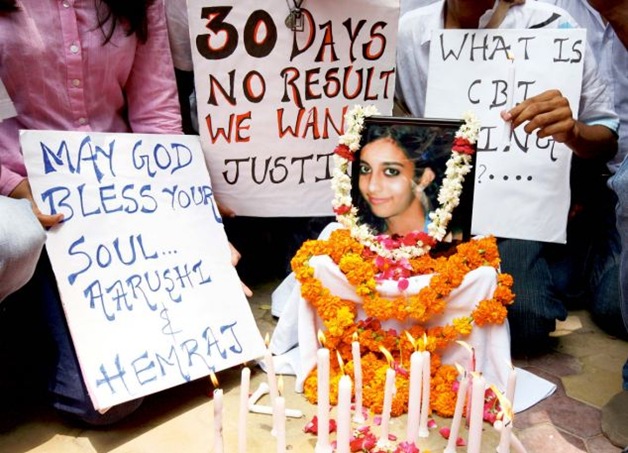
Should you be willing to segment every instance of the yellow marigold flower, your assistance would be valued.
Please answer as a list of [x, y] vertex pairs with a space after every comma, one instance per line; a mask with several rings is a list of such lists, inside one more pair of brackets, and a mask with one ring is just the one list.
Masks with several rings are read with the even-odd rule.
[[461, 318], [454, 318], [453, 323], [454, 328], [461, 336], [466, 336], [470, 334], [472, 329], [472, 324], [473, 317], [463, 317]]

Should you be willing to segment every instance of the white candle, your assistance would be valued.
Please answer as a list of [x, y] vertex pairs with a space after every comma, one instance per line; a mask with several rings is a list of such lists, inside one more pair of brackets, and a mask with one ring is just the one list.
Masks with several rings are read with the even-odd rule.
[[[476, 360], [475, 349], [467, 343], [463, 341], [457, 341], [457, 343], [464, 347], [469, 353], [469, 364], [467, 370], [471, 373], [475, 372], [476, 368]], [[469, 402], [464, 413], [465, 418], [466, 416], [466, 426], [469, 427], [469, 412], [471, 408], [471, 386], [468, 386], [467, 395], [467, 399]], [[471, 379], [471, 375], [468, 375], [468, 379]]]
[[428, 418], [430, 406], [431, 364], [431, 357], [429, 351], [422, 351], [423, 361], [423, 376], [422, 399], [419, 429], [419, 437], [424, 438], [429, 437], [428, 422]]
[[[273, 356], [269, 348], [267, 347], [264, 358], [264, 362], [266, 367], [267, 377], [269, 388], [270, 395], [271, 399], [271, 407], [275, 408], [274, 407], [276, 399], [278, 395], [277, 384], [277, 380], [274, 368]], [[277, 414], [273, 413], [273, 421], [271, 434], [276, 435], [276, 415]], [[268, 335], [266, 338], [266, 342], [268, 345]]]
[[[249, 402], [249, 412], [254, 413], [269, 415], [273, 415], [273, 409], [271, 406], [251, 404]], [[285, 411], [286, 417], [293, 418], [303, 418], [303, 412], [299, 410], [295, 409], [286, 408]]]
[[250, 369], [247, 367], [243, 367], [241, 374], [240, 399], [238, 433], [238, 451], [241, 453], [246, 453], [247, 449], [247, 422], [249, 394], [250, 380]]
[[455, 453], [456, 449], [457, 440], [461, 423], [462, 416], [464, 409], [464, 405], [466, 398], [468, 385], [469, 381], [467, 377], [466, 372], [459, 370], [461, 377], [457, 394], [455, 410], [450, 429], [450, 433], [447, 445], [443, 453]]
[[472, 380], [472, 390], [471, 405], [470, 422], [467, 453], [479, 453], [481, 450], [481, 445], [483, 421], [484, 398], [486, 386], [485, 380], [482, 375], [474, 372]]
[[318, 401], [317, 405], [318, 433], [317, 442], [315, 448], [315, 452], [320, 453], [332, 452], [329, 440], [329, 369], [330, 365], [329, 350], [323, 347], [317, 350], [317, 397]]
[[274, 405], [276, 417], [276, 437], [277, 453], [286, 453], [286, 426], [285, 403], [285, 397], [278, 395], [275, 401], [275, 405]]
[[214, 417], [214, 453], [223, 453], [224, 449], [223, 442], [223, 430], [222, 426], [223, 406], [223, 393], [222, 389], [214, 389], [213, 395]]
[[383, 407], [381, 417], [381, 422], [380, 437], [378, 442], [378, 446], [383, 447], [389, 443], [389, 429], [393, 398], [396, 392], [395, 381], [396, 374], [394, 369], [389, 367], [386, 371], [386, 374]]
[[267, 383], [265, 382], [261, 382], [258, 387], [252, 394], [249, 399], [249, 408], [255, 404], [260, 398], [269, 393], [269, 388]]
[[[519, 439], [515, 435], [515, 434], [511, 432], [510, 437], [510, 447], [517, 453], [527, 453], [527, 451]], [[497, 420], [493, 425], [496, 430], [501, 433], [503, 429], [503, 423], [501, 420]]]
[[502, 429], [500, 433], [500, 441], [496, 450], [499, 453], [510, 453], [510, 443], [512, 427], [512, 420], [510, 420], [506, 417], [504, 417], [504, 421], [502, 425]]
[[[339, 379], [338, 390], [338, 399], [337, 416], [338, 420], [337, 427], [337, 444], [336, 451], [339, 453], [350, 453], [351, 425], [351, 401], [352, 385], [350, 377], [348, 375], [344, 375]], [[320, 426], [319, 428], [319, 436], [320, 434]]]
[[268, 382], [271, 399], [271, 403], [273, 403], [277, 397], [278, 393], [277, 386], [277, 380], [274, 368], [273, 356], [270, 350], [266, 349], [264, 361], [266, 368]]
[[509, 373], [505, 395], [506, 399], [510, 402], [512, 410], [514, 410], [514, 402], [516, 383], [516, 370], [511, 364], [509, 368]]
[[409, 394], [407, 422], [407, 442], [416, 444], [418, 438], [419, 423], [420, 417], [421, 393], [423, 382], [423, 356], [421, 352], [416, 351], [411, 354]]
[[[505, 106], [505, 110], [508, 111], [512, 109], [514, 105], [515, 77], [515, 69], [514, 56], [508, 51], [508, 59], [510, 63], [509, 65], [507, 79], [506, 83], [507, 97]], [[505, 120], [503, 127], [501, 150], [503, 150], [510, 145], [511, 135], [511, 121], [506, 122]]]
[[355, 405], [354, 420], [358, 423], [364, 423], [364, 419], [362, 405], [363, 405], [362, 394], [362, 377], [361, 358], [360, 345], [358, 341], [354, 339], [352, 343], [352, 356], [354, 368], [355, 398]]

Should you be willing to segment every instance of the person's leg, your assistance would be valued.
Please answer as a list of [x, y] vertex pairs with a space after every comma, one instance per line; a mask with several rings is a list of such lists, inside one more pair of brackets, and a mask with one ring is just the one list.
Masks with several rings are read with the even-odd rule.
[[83, 380], [77, 356], [74, 349], [52, 270], [47, 255], [44, 250], [37, 272], [41, 272], [44, 310], [44, 314], [57, 350], [49, 383], [49, 390], [53, 406], [60, 411], [73, 418], [91, 425], [107, 425], [117, 422], [135, 411], [140, 405], [143, 399], [139, 398], [113, 407], [104, 413], [95, 410]]
[[616, 224], [616, 213], [617, 197], [604, 183], [596, 192], [596, 203], [591, 205], [585, 214], [585, 230], [591, 238], [586, 265], [586, 274], [588, 278], [590, 309], [594, 321], [609, 334], [628, 340], [628, 334], [622, 318], [622, 306], [620, 290], [620, 276], [621, 246], [620, 237]]
[[545, 350], [549, 345], [549, 333], [555, 330], [556, 319], [564, 320], [568, 314], [563, 304], [553, 295], [551, 273], [544, 255], [544, 244], [539, 242], [510, 239], [500, 239], [498, 243], [501, 259], [501, 270], [511, 275], [514, 280], [513, 291], [515, 295], [515, 301], [509, 308], [508, 317], [511, 334], [511, 348], [515, 354], [534, 354]]
[[[617, 196], [618, 200], [616, 211], [617, 230], [620, 236], [622, 245], [619, 276], [621, 300], [621, 308], [626, 329], [628, 329], [628, 159], [625, 159], [617, 172], [609, 181], [609, 185]], [[623, 367], [622, 373], [623, 381], [623, 390], [614, 396], [602, 409], [602, 430], [612, 443], [621, 447], [628, 447], [628, 359]]]

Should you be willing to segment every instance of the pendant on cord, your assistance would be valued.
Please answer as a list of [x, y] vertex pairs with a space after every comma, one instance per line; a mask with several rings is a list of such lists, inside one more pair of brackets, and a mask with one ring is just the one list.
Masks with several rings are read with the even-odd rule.
[[294, 7], [290, 5], [290, 0], [285, 0], [288, 4], [290, 11], [289, 15], [285, 18], [285, 24], [290, 30], [295, 31], [304, 31], [304, 16], [301, 10], [301, 6], [304, 0], [292, 0]]

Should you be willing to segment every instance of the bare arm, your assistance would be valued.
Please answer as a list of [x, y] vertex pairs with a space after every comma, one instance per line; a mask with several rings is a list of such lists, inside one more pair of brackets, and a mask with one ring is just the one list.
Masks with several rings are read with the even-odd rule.
[[566, 144], [575, 154], [582, 158], [600, 158], [609, 159], [613, 157], [617, 151], [617, 139], [614, 133], [607, 127], [600, 125], [588, 125], [573, 118], [573, 114], [568, 101], [559, 90], [549, 90], [524, 101], [512, 109], [502, 114], [503, 120], [512, 121], [513, 129], [528, 121], [524, 128], [527, 134], [531, 134], [536, 130], [537, 135], [542, 138], [551, 137], [558, 142]]

